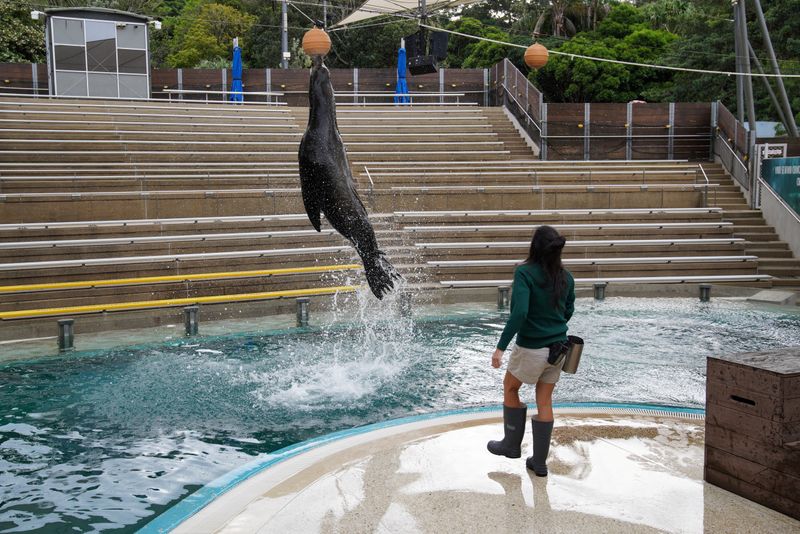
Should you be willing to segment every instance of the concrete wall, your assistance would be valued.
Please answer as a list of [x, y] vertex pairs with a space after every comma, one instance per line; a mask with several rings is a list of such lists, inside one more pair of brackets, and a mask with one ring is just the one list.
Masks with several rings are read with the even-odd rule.
[[787, 242], [795, 257], [800, 259], [800, 216], [794, 212], [794, 210], [783, 202], [780, 198], [770, 187], [767, 183], [761, 180], [761, 207], [763, 215], [767, 223], [775, 228], [776, 232], [783, 241]]

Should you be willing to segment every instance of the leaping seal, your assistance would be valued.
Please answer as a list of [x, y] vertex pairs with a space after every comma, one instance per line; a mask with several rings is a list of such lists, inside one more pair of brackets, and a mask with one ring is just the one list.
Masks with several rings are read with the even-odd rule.
[[320, 213], [324, 214], [333, 228], [350, 241], [362, 259], [367, 280], [374, 295], [379, 299], [394, 288], [394, 280], [401, 277], [378, 247], [374, 231], [368, 219], [368, 214], [357, 192], [344, 146], [337, 126], [334, 95], [329, 72], [320, 57], [315, 57], [310, 79], [309, 94], [310, 109], [307, 129], [301, 141], [299, 151], [299, 168], [303, 202], [310, 221], [316, 230], [320, 232]]

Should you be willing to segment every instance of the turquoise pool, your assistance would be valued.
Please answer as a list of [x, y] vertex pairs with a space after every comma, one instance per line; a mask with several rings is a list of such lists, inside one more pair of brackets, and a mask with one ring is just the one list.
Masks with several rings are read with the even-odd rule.
[[[347, 317], [325, 328], [271, 331], [192, 339], [0, 365], [0, 530], [54, 532], [79, 531], [134, 531], [207, 482], [262, 454], [329, 432], [412, 414], [500, 402], [502, 372], [489, 367], [490, 356], [506, 314], [477, 306], [419, 311], [415, 319], [370, 317], [368, 326]], [[601, 302], [579, 298], [570, 330], [588, 340], [579, 374], [565, 377], [556, 389], [556, 401], [640, 402], [703, 407], [705, 355], [742, 351], [797, 344], [800, 339], [800, 313], [793, 309], [754, 307], [743, 302], [717, 300], [703, 305], [693, 299], [652, 299], [614, 298]]]

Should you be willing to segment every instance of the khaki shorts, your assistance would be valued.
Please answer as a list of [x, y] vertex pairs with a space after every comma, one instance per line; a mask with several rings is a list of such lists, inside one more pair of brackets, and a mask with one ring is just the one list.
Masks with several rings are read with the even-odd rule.
[[520, 381], [527, 384], [533, 384], [540, 382], [555, 384], [559, 380], [561, 372], [561, 362], [558, 366], [554, 366], [547, 363], [549, 352], [549, 348], [531, 349], [515, 346], [512, 352], [508, 366], [507, 371]]

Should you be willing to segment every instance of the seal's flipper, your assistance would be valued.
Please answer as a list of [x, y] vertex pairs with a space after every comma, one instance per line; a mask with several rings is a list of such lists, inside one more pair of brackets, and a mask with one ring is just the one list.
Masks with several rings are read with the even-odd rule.
[[379, 251], [376, 255], [370, 258], [362, 258], [365, 270], [365, 275], [371, 290], [378, 299], [382, 299], [385, 294], [391, 291], [394, 287], [394, 280], [401, 279], [402, 277], [385, 257], [383, 253]]
[[302, 196], [306, 212], [309, 219], [314, 228], [319, 232], [321, 228], [320, 216], [321, 208], [318, 194], [310, 188], [302, 188]]

